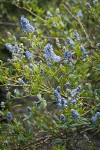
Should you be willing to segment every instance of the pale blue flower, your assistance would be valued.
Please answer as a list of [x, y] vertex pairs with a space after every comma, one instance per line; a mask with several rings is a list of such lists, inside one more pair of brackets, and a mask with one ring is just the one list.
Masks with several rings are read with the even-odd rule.
[[88, 53], [86, 51], [84, 47], [85, 46], [80, 46], [80, 50], [82, 51], [82, 56], [85, 57], [86, 57]]
[[67, 50], [67, 52], [66, 50], [64, 54], [65, 58], [65, 61], [68, 62], [72, 62], [73, 61], [72, 57], [72, 53], [71, 52]]
[[50, 11], [47, 11], [47, 15], [48, 17], [52, 17], [52, 15]]
[[6, 46], [7, 50], [9, 50], [9, 52], [12, 52], [13, 47], [11, 43], [8, 43], [4, 46]]
[[96, 122], [99, 118], [100, 120], [100, 112], [97, 112], [93, 117], [92, 115], [92, 119], [91, 117], [92, 122]]
[[72, 109], [71, 110], [71, 114], [72, 118], [76, 118], [80, 116], [78, 112], [76, 110]]
[[48, 43], [44, 48], [45, 56], [46, 61], [49, 62], [50, 60], [54, 60], [52, 61], [57, 62], [61, 61], [61, 57], [56, 55], [53, 50], [53, 49], [52, 45]]
[[18, 78], [18, 80], [19, 84], [24, 85], [25, 85], [25, 82], [20, 78]]
[[74, 43], [72, 39], [69, 37], [66, 39], [67, 44], [73, 47], [74, 47]]
[[70, 102], [74, 105], [77, 103], [77, 99], [76, 101], [75, 99]]
[[22, 17], [21, 16], [21, 21], [20, 19], [21, 23], [22, 31], [25, 32], [26, 31], [30, 32], [34, 32], [35, 28], [31, 25], [30, 24], [28, 20], [26, 18]]
[[26, 58], [30, 60], [33, 60], [33, 56], [31, 52], [27, 51], [25, 53]]
[[7, 118], [8, 122], [11, 122], [12, 118], [12, 113], [11, 112], [7, 112]]
[[83, 17], [82, 10], [79, 10], [76, 16], [80, 18], [82, 18]]

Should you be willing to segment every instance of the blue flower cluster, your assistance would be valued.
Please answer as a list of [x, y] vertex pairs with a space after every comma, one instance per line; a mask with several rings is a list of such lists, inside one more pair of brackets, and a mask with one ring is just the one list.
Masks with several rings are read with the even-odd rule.
[[67, 88], [67, 90], [66, 90], [68, 94], [70, 97], [69, 96], [68, 101], [72, 103], [73, 105], [77, 105], [76, 104], [78, 101], [79, 96], [78, 98], [78, 96], [81, 89], [81, 85], [78, 85], [76, 89], [71, 89], [73, 90], [70, 89], [71, 85], [68, 81], [66, 84]]
[[66, 82], [66, 85], [69, 89], [71, 86], [70, 82]]
[[85, 57], [87, 56], [87, 53], [84, 47], [82, 46], [80, 46], [80, 50], [82, 51], [82, 56]]
[[70, 37], [69, 36], [66, 40], [67, 44], [73, 47], [74, 47], [74, 43]]
[[50, 64], [50, 60], [54, 60], [52, 61], [57, 62], [61, 61], [61, 57], [56, 55], [53, 50], [53, 48], [51, 44], [49, 42], [44, 48], [45, 54], [45, 58], [48, 64]]
[[72, 62], [71, 63], [70, 61], [69, 66], [71, 70], [71, 74], [72, 73], [74, 72], [74, 68]]
[[10, 43], [6, 43], [5, 45], [7, 49], [11, 54], [12, 52], [12, 55], [18, 57], [20, 53], [20, 49], [17, 44], [13, 45]]
[[80, 36], [77, 31], [76, 29], [74, 32], [74, 40], [80, 41], [78, 40], [80, 40]]
[[22, 30], [23, 32], [27, 31], [30, 32], [34, 32], [35, 30], [35, 28], [31, 25], [30, 24], [28, 20], [26, 18], [22, 17], [21, 16], [20, 22], [21, 20], [21, 24]]
[[61, 119], [62, 123], [64, 123], [66, 119], [64, 114], [61, 114], [60, 117], [60, 121]]
[[58, 106], [61, 107], [67, 107], [68, 105], [68, 100], [67, 100], [63, 97], [60, 95], [60, 92], [61, 90], [59, 85], [56, 89], [55, 91], [54, 89], [54, 95]]
[[20, 85], [25, 85], [25, 82], [20, 78], [18, 78], [18, 81]]
[[47, 11], [47, 15], [48, 17], [52, 17], [52, 15], [50, 11]]
[[27, 51], [26, 50], [25, 55], [28, 60], [33, 60], [33, 56], [31, 52]]
[[77, 101], [78, 100], [74, 99], [70, 102], [74, 105], [76, 105]]
[[96, 122], [99, 118], [100, 120], [100, 112], [97, 112], [93, 117], [92, 115], [92, 119], [91, 117], [92, 122]]
[[12, 52], [13, 47], [11, 43], [8, 43], [4, 46], [6, 46], [7, 50], [9, 50], [9, 52]]
[[72, 118], [76, 118], [80, 116], [78, 112], [76, 110], [72, 109], [71, 110], [71, 114]]
[[79, 10], [76, 16], [77, 17], [82, 18], [83, 17], [82, 10]]
[[73, 61], [72, 57], [72, 53], [71, 52], [67, 50], [67, 52], [66, 50], [64, 54], [65, 58], [65, 61], [63, 62], [72, 62]]
[[11, 112], [7, 112], [7, 118], [8, 122], [11, 122], [12, 118], [12, 113]]
[[29, 114], [31, 111], [31, 107], [29, 105], [26, 109]]
[[77, 97], [81, 89], [81, 88], [80, 84], [76, 89], [71, 90], [70, 93], [72, 97]]

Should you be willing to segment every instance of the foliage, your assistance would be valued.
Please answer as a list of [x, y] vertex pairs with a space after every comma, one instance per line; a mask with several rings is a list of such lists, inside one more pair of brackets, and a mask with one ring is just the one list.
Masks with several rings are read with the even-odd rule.
[[[5, 33], [0, 37], [1, 41], [0, 43], [4, 48], [6, 52], [6, 56], [3, 56], [4, 50], [0, 62], [0, 87], [4, 92], [5, 98], [0, 98], [1, 111], [0, 112], [0, 129], [1, 133], [0, 140], [0, 149], [8, 150], [15, 149], [49, 149], [60, 150], [71, 149], [75, 150], [80, 149], [99, 149], [99, 144], [94, 142], [95, 135], [100, 139], [100, 103], [99, 99], [100, 91], [99, 92], [100, 83], [99, 79], [100, 73], [100, 58], [99, 60], [100, 54], [99, 48], [100, 46], [98, 34], [99, 24], [99, 2], [95, 0], [92, 2], [76, 0], [66, 1], [65, 0], [59, 1], [45, 1], [46, 3], [44, 8], [43, 2], [37, 1], [12, 1], [8, 1], [0, 2], [2, 5], [0, 18], [3, 14], [3, 10], [9, 11], [7, 7], [9, 5], [12, 9], [16, 8], [15, 14], [8, 14], [7, 17], [8, 20], [15, 23], [8, 24], [9, 26], [13, 26], [17, 29], [11, 29], [7, 31], [6, 27]], [[3, 27], [7, 25], [6, 21]], [[21, 108], [21, 114], [19, 111]]]

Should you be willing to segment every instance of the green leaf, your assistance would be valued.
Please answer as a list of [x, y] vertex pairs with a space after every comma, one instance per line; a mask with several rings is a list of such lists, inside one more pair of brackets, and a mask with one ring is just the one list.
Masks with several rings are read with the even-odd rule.
[[62, 139], [58, 138], [54, 139], [52, 141], [53, 146], [54, 145], [62, 142]]

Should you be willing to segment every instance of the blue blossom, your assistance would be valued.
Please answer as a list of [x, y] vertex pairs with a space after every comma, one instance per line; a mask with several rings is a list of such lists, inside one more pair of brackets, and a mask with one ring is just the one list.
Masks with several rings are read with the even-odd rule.
[[93, 117], [92, 115], [92, 119], [91, 117], [92, 122], [96, 122], [99, 118], [100, 120], [100, 112], [97, 112]]
[[54, 95], [58, 106], [61, 107], [67, 107], [68, 103], [68, 100], [67, 100], [63, 97], [60, 95], [60, 87], [59, 85], [56, 89], [55, 91], [54, 89]]
[[78, 96], [76, 95], [78, 94], [76, 89], [73, 89], [70, 94], [71, 94], [72, 97]]
[[77, 89], [76, 87], [77, 92], [80, 92], [81, 88], [81, 85], [78, 85]]
[[59, 87], [58, 85], [56, 89], [60, 94], [61, 89], [60, 85]]
[[72, 53], [71, 52], [67, 50], [67, 52], [66, 50], [64, 54], [65, 58], [65, 62], [72, 62], [73, 61], [72, 57]]
[[25, 85], [25, 82], [20, 78], [18, 78], [18, 80], [19, 84], [24, 85]]
[[74, 32], [74, 39], [79, 41], [80, 40], [80, 36], [77, 31], [76, 29]]
[[17, 52], [19, 52], [19, 48], [17, 44], [13, 45], [10, 43], [8, 43], [4, 46], [6, 46], [7, 50], [9, 50], [10, 53], [11, 51], [12, 55], [13, 53], [15, 57], [16, 56], [18, 55], [19, 57], [19, 53]]
[[97, 112], [96, 115], [97, 119], [100, 119], [100, 112]]
[[52, 58], [54, 62], [58, 62], [61, 61], [61, 57], [56, 55], [55, 52], [52, 56]]
[[82, 10], [79, 10], [76, 16], [80, 18], [82, 18], [83, 17]]
[[27, 51], [26, 50], [25, 55], [28, 60], [33, 60], [33, 57], [31, 52]]
[[77, 103], [77, 99], [76, 101], [75, 99], [70, 102], [74, 105]]
[[71, 85], [69, 82], [66, 82], [66, 85], [68, 88], [72, 86]]
[[92, 116], [91, 120], [93, 121], [91, 122], [96, 122], [97, 119], [96, 116]]
[[7, 50], [9, 50], [9, 52], [12, 52], [12, 49], [13, 47], [11, 43], [8, 43], [4, 46], [6, 46]]
[[30, 24], [28, 20], [26, 18], [22, 17], [21, 16], [21, 21], [20, 19], [21, 23], [22, 31], [25, 32], [26, 31], [30, 32], [34, 32], [35, 28], [31, 25]]
[[61, 97], [60, 93], [56, 90], [54, 90], [54, 95], [57, 103], [61, 103]]
[[65, 120], [65, 115], [63, 114], [60, 115], [60, 120], [63, 122], [61, 123], [65, 122], [66, 118]]
[[12, 113], [11, 112], [7, 112], [7, 118], [8, 122], [11, 122], [12, 118]]
[[82, 46], [80, 46], [80, 50], [82, 51], [82, 56], [85, 57], [87, 56], [87, 53], [84, 47]]
[[52, 65], [52, 63], [48, 61], [47, 62], [48, 66], [51, 67]]
[[29, 114], [31, 111], [31, 107], [28, 106], [26, 109]]
[[29, 24], [29, 20], [27, 18], [21, 17], [21, 20], [20, 20], [23, 26], [27, 26], [25, 25]]
[[68, 100], [66, 100], [63, 96], [61, 99], [61, 107], [67, 107], [68, 105]]
[[67, 44], [73, 47], [74, 47], [74, 43], [70, 37], [69, 36], [66, 40]]
[[47, 11], [47, 15], [48, 17], [52, 17], [52, 15], [50, 11]]
[[72, 109], [71, 110], [71, 114], [72, 118], [76, 118], [80, 116], [78, 112], [76, 110]]
[[44, 72], [44, 68], [41, 68], [40, 71], [40, 75], [42, 76]]
[[80, 84], [76, 89], [71, 90], [70, 94], [71, 94], [72, 97], [76, 97], [79, 93], [81, 89], [81, 88]]
[[85, 52], [85, 50], [84, 46], [81, 45], [80, 48], [82, 52]]
[[56, 55], [53, 50], [53, 49], [52, 45], [48, 43], [44, 48], [45, 54], [45, 58], [47, 62], [51, 62], [49, 61], [52, 60], [55, 62], [59, 62], [61, 59], [61, 57]]

